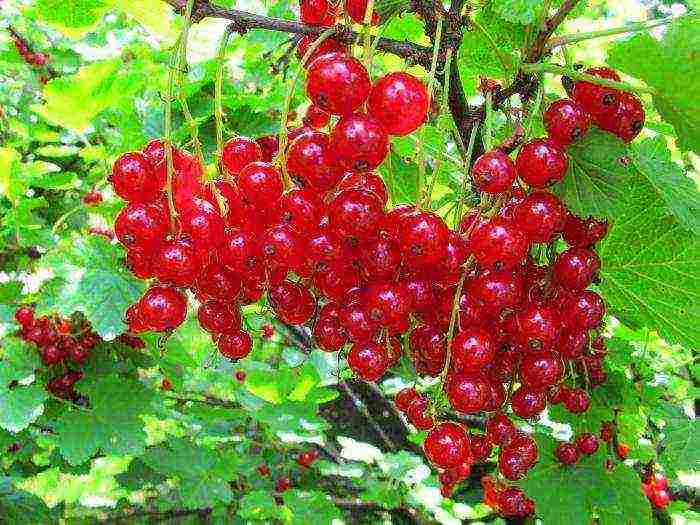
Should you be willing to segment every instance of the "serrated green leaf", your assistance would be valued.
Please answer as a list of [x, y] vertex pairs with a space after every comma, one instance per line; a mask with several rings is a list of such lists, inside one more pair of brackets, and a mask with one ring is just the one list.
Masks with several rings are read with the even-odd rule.
[[663, 451], [660, 456], [660, 461], [669, 472], [675, 475], [680, 471], [695, 471], [700, 470], [700, 423], [697, 418], [691, 419], [679, 408], [670, 404], [665, 404], [654, 412], [654, 416], [663, 419], [664, 423], [663, 431], [665, 435]]
[[365, 501], [375, 502], [380, 504], [383, 508], [392, 509], [401, 506], [402, 496], [397, 486], [391, 483], [385, 481], [369, 480], [367, 483], [366, 489], [360, 494], [360, 498]]
[[79, 38], [91, 30], [98, 24], [102, 17], [112, 6], [113, 0], [71, 0], [67, 1], [55, 0], [38, 0], [30, 9], [30, 16], [37, 20], [44, 22], [58, 29], [68, 36], [74, 38]]
[[700, 193], [695, 182], [684, 174], [682, 169], [671, 160], [671, 154], [663, 137], [659, 136], [633, 143], [630, 152], [630, 157], [635, 167], [648, 181], [666, 203], [668, 209], [684, 227], [696, 233], [700, 233]]
[[268, 491], [259, 490], [252, 491], [244, 495], [240, 501], [238, 513], [242, 518], [250, 520], [260, 520], [280, 518], [280, 512], [271, 494]]
[[311, 523], [326, 524], [341, 519], [342, 516], [338, 508], [333, 504], [328, 495], [318, 491], [311, 491], [291, 490], [283, 493], [283, 499], [286, 507], [292, 512], [288, 523], [295, 525], [307, 525]]
[[[42, 385], [35, 382], [34, 371], [42, 366], [36, 349], [13, 337], [3, 339], [0, 364], [0, 418], [0, 427], [15, 433], [20, 432], [44, 413], [44, 401], [49, 397]], [[22, 382], [17, 385], [13, 382]]]
[[12, 479], [8, 477], [0, 477], [0, 524], [15, 525], [36, 525], [40, 523], [52, 523], [56, 522], [57, 517], [55, 512], [48, 508], [42, 499], [30, 493], [15, 487]]
[[561, 196], [570, 210], [577, 215], [584, 217], [592, 216], [613, 218], [621, 212], [625, 201], [626, 194], [630, 191], [632, 182], [627, 148], [625, 144], [611, 134], [593, 129], [580, 141], [569, 148], [569, 167], [564, 179], [555, 187], [555, 191]]
[[153, 392], [146, 389], [140, 382], [115, 376], [93, 379], [87, 378], [77, 383], [76, 388], [88, 396], [90, 408], [81, 409], [76, 407], [61, 416], [56, 426], [59, 447], [62, 455], [70, 464], [77, 465], [87, 460], [101, 450], [104, 454], [127, 455], [140, 455], [145, 449], [146, 435], [141, 415], [148, 412], [150, 403], [153, 398]]
[[115, 0], [115, 6], [131, 16], [150, 32], [170, 43], [177, 35], [177, 29], [174, 23], [175, 19], [171, 16], [172, 10], [167, 3], [157, 0]]
[[144, 288], [143, 282], [137, 279], [124, 267], [123, 260], [124, 254], [119, 246], [111, 244], [100, 236], [74, 236], [63, 241], [41, 259], [40, 265], [53, 273], [54, 279], [45, 286], [44, 291], [39, 297], [38, 310], [57, 312], [67, 316], [76, 311], [83, 312], [91, 323], [94, 330], [104, 339], [109, 341], [127, 329], [123, 319], [127, 307], [138, 299]]
[[617, 216], [608, 235], [601, 244], [599, 251], [602, 262], [600, 286], [613, 314], [630, 327], [646, 326], [658, 330], [661, 336], [669, 342], [683, 344], [689, 347], [697, 347], [700, 343], [700, 243], [697, 238], [685, 230], [668, 214], [665, 203], [648, 183], [644, 182], [638, 174], [633, 185], [624, 197], [622, 212]]
[[548, 525], [589, 525], [597, 515], [601, 525], [643, 525], [652, 523], [650, 505], [640, 489], [640, 480], [635, 471], [619, 463], [610, 470], [605, 469], [605, 453], [602, 446], [593, 456], [584, 456], [574, 466], [565, 466], [556, 459], [553, 452], [557, 442], [545, 436], [537, 436], [539, 455], [538, 463], [528, 473], [525, 479], [519, 482], [528, 496], [534, 500], [537, 516]]
[[679, 146], [683, 149], [700, 152], [700, 119], [697, 102], [700, 97], [700, 77], [697, 73], [700, 68], [700, 58], [697, 51], [700, 47], [700, 26], [696, 15], [691, 14], [670, 25], [659, 41], [648, 33], [640, 33], [629, 39], [619, 41], [610, 48], [608, 54], [608, 64], [630, 75], [641, 79], [658, 92], [653, 97], [655, 106], [662, 117], [673, 125], [676, 131]]
[[504, 19], [510, 22], [517, 23], [524, 25], [530, 24], [535, 21], [544, 4], [544, 0], [501, 0], [493, 4], [494, 10]]

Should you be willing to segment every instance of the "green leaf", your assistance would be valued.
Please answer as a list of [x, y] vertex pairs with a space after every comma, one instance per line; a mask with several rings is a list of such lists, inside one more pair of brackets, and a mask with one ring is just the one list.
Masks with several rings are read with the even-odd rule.
[[256, 490], [248, 493], [244, 495], [239, 504], [238, 514], [243, 518], [247, 520], [261, 520], [272, 519], [281, 517], [281, 513], [272, 496], [268, 491]]
[[541, 10], [544, 3], [544, 0], [501, 0], [494, 3], [494, 10], [504, 19], [510, 22], [517, 23], [524, 25], [530, 24], [536, 20], [538, 14]]
[[696, 418], [690, 419], [680, 408], [665, 403], [654, 413], [654, 417], [664, 419], [663, 432], [666, 438], [663, 442], [664, 448], [660, 456], [660, 461], [670, 473], [675, 474], [680, 471], [695, 471], [700, 470], [700, 421]]
[[295, 525], [307, 525], [311, 523], [325, 524], [329, 524], [336, 520], [340, 520], [342, 516], [339, 510], [331, 501], [329, 496], [322, 492], [318, 491], [314, 491], [304, 492], [300, 490], [288, 490], [283, 495], [283, 499], [285, 504], [291, 512], [291, 516], [288, 523]]
[[129, 99], [144, 82], [143, 71], [139, 72], [127, 67], [118, 59], [92, 63], [83, 67], [75, 74], [56, 78], [48, 82], [44, 88], [44, 104], [32, 106], [32, 110], [49, 122], [69, 129], [77, 133], [85, 133], [95, 117], [108, 108], [117, 106], [122, 100]]
[[142, 460], [150, 467], [160, 473], [171, 478], [177, 478], [180, 483], [180, 496], [184, 505], [189, 508], [198, 508], [230, 503], [233, 495], [227, 481], [235, 478], [237, 458], [231, 451], [226, 452], [216, 451], [182, 439], [174, 439], [165, 444], [148, 449]]
[[40, 260], [40, 266], [51, 271], [55, 278], [46, 285], [37, 305], [39, 310], [57, 312], [67, 316], [76, 311], [82, 311], [91, 323], [94, 330], [104, 339], [109, 341], [127, 329], [123, 319], [127, 307], [137, 300], [143, 292], [144, 284], [133, 276], [125, 267], [123, 263], [124, 253], [119, 246], [111, 244], [100, 236], [82, 236], [76, 235], [63, 241]]
[[172, 9], [167, 3], [160, 0], [115, 0], [116, 7], [121, 9], [133, 18], [149, 31], [164, 39], [169, 42], [173, 40], [177, 35], [176, 25], [172, 23], [174, 19], [171, 15]]
[[54, 523], [56, 519], [55, 513], [49, 509], [42, 499], [30, 493], [15, 487], [12, 479], [8, 477], [0, 477], [0, 523], [4, 524], [23, 525], [35, 525], [39, 523]]
[[149, 407], [154, 394], [137, 381], [115, 376], [93, 379], [87, 378], [77, 383], [76, 388], [88, 396], [90, 409], [75, 408], [63, 414], [57, 422], [58, 445], [63, 456], [70, 464], [77, 465], [87, 460], [99, 451], [105, 454], [124, 455], [138, 455], [144, 452], [146, 435], [141, 415], [149, 411]]
[[639, 33], [630, 39], [620, 40], [608, 50], [608, 64], [630, 75], [641, 79], [657, 91], [653, 98], [655, 106], [661, 116], [674, 126], [678, 139], [678, 144], [682, 149], [700, 152], [700, 124], [697, 102], [700, 98], [700, 77], [697, 73], [700, 68], [700, 57], [697, 52], [700, 47], [700, 26], [696, 16], [688, 15], [667, 27], [662, 39], [658, 40], [648, 33]]
[[609, 218], [613, 218], [621, 212], [625, 197], [631, 186], [628, 152], [625, 144], [611, 134], [594, 129], [588, 133], [586, 137], [569, 148], [569, 167], [564, 179], [555, 189], [573, 213], [583, 217], [593, 216]]
[[602, 446], [595, 455], [582, 457], [576, 465], [566, 467], [556, 459], [553, 452], [558, 442], [544, 436], [537, 436], [539, 455], [538, 463], [528, 473], [526, 478], [519, 483], [528, 496], [534, 500], [538, 517], [548, 525], [589, 525], [597, 515], [601, 525], [643, 525], [652, 523], [650, 506], [640, 488], [640, 479], [634, 471], [623, 464], [618, 464], [608, 471], [604, 466], [606, 454]]
[[400, 491], [396, 485], [388, 482], [384, 482], [376, 480], [369, 480], [366, 488], [364, 492], [360, 494], [360, 498], [365, 501], [375, 502], [387, 509], [391, 509], [401, 506], [402, 496]]
[[623, 211], [616, 218], [608, 235], [601, 244], [599, 251], [602, 262], [600, 286], [612, 313], [630, 327], [646, 326], [658, 330], [660, 335], [670, 343], [680, 343], [692, 348], [700, 345], [700, 245], [698, 238], [687, 232], [667, 213], [666, 204], [648, 183], [638, 179], [625, 197]]
[[49, 396], [41, 384], [36, 383], [34, 376], [34, 371], [42, 366], [37, 351], [18, 339], [11, 337], [3, 340], [2, 355], [0, 362], [0, 413], [0, 427], [15, 433], [20, 432], [44, 413], [44, 402]]
[[648, 181], [666, 203], [668, 209], [684, 227], [696, 233], [700, 233], [700, 193], [695, 182], [684, 174], [682, 169], [671, 160], [671, 154], [662, 135], [633, 143], [631, 147], [630, 156], [635, 167]]
[[416, 202], [418, 195], [418, 178], [419, 176], [418, 167], [412, 160], [403, 158], [392, 151], [389, 155], [388, 159], [379, 168], [382, 175], [387, 184], [389, 194], [394, 204]]
[[66, 1], [56, 0], [37, 0], [29, 10], [30, 19], [41, 21], [56, 28], [68, 36], [77, 39], [96, 27], [102, 17], [112, 6], [112, 0], [70, 0]]

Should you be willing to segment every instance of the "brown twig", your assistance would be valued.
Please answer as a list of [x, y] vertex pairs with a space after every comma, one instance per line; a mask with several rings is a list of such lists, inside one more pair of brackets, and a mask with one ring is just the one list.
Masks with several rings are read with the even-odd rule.
[[339, 387], [350, 397], [354, 405], [363, 415], [377, 433], [380, 438], [391, 451], [396, 451], [396, 447], [393, 442], [376, 421], [363, 402], [346, 382], [343, 381], [338, 383]]

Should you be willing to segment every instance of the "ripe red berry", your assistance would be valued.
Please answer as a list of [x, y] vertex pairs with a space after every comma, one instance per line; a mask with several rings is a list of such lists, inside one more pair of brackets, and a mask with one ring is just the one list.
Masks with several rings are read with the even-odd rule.
[[617, 104], [596, 117], [596, 123], [604, 130], [612, 133], [625, 142], [630, 142], [640, 133], [644, 126], [645, 114], [641, 101], [635, 95], [625, 92], [620, 92], [618, 96]]
[[[402, 72], [393, 72], [377, 80], [373, 86], [368, 98], [368, 113], [377, 119], [382, 125], [388, 134], [402, 136], [410, 134], [421, 126], [426, 121], [429, 101], [427, 90], [423, 82], [412, 75]], [[361, 0], [365, 5], [367, 0]]]
[[445, 258], [449, 236], [449, 229], [439, 216], [431, 212], [420, 211], [406, 216], [400, 223], [398, 239], [403, 253], [404, 260], [412, 267], [423, 267], [434, 264]]
[[542, 390], [554, 385], [562, 379], [565, 371], [564, 364], [560, 358], [554, 353], [538, 353], [536, 354], [529, 354], [524, 357], [520, 365], [520, 377], [523, 384], [532, 389], [537, 390]]
[[305, 115], [303, 119], [304, 124], [311, 127], [318, 129], [322, 128], [328, 124], [330, 120], [330, 114], [318, 107], [313, 104], [307, 108]]
[[585, 248], [571, 248], [558, 255], [555, 261], [553, 275], [555, 280], [564, 287], [573, 291], [584, 290], [596, 278], [601, 266], [601, 261], [596, 253]]
[[259, 466], [258, 466], [257, 470], [260, 475], [264, 477], [268, 477], [270, 474], [270, 470], [267, 464], [264, 463]]
[[618, 443], [615, 448], [616, 454], [620, 460], [624, 460], [628, 457], [630, 449], [631, 448], [627, 445], [623, 443]]
[[166, 331], [175, 329], [184, 322], [187, 312], [187, 299], [182, 293], [173, 288], [162, 286], [152, 286], [145, 293], [138, 303], [138, 316], [147, 328], [153, 331]]
[[346, 189], [362, 189], [366, 191], [370, 191], [376, 194], [386, 206], [388, 199], [388, 191], [383, 179], [379, 176], [372, 172], [357, 172], [347, 171], [336, 187], [336, 191], [340, 192]]
[[[367, 8], [368, 0], [346, 0], [345, 4], [345, 11], [350, 18], [356, 23], [364, 25], [365, 15]], [[378, 25], [380, 21], [379, 16], [374, 9], [371, 14], [370, 21], [370, 25]]]
[[335, 164], [334, 153], [329, 143], [329, 137], [324, 133], [313, 130], [299, 136], [292, 141], [288, 149], [286, 162], [289, 174], [304, 187], [320, 192], [325, 192], [331, 189], [339, 182], [343, 172]]
[[524, 492], [520, 488], [509, 487], [499, 493], [497, 497], [497, 504], [501, 514], [507, 517], [512, 517], [523, 518], [530, 515], [534, 512], [534, 502], [526, 497]]
[[333, 25], [334, 18], [329, 15], [329, 8], [327, 0], [302, 0], [300, 3], [300, 20], [304, 23], [317, 26]]
[[281, 476], [276, 480], [275, 489], [278, 492], [284, 492], [288, 490], [292, 487], [292, 483], [290, 479], [285, 476]]
[[131, 203], [118, 214], [115, 223], [115, 233], [119, 241], [128, 248], [142, 248], [151, 252], [165, 237], [168, 231], [169, 223], [167, 212], [162, 206], [155, 204]]
[[57, 364], [63, 360], [66, 356], [64, 351], [58, 347], [54, 345], [49, 345], [41, 348], [41, 357], [42, 361], [45, 365], [50, 366]]
[[277, 169], [271, 164], [263, 162], [254, 162], [247, 165], [242, 169], [237, 178], [238, 186], [244, 198], [249, 202], [254, 205], [262, 208], [271, 206], [280, 198], [283, 192], [283, 183], [281, 175]]
[[604, 238], [608, 230], [608, 226], [607, 221], [602, 221], [591, 217], [585, 220], [569, 213], [562, 232], [562, 236], [570, 247], [582, 247], [586, 248], [591, 246]]
[[227, 333], [240, 328], [240, 320], [238, 314], [234, 315], [230, 309], [225, 305], [216, 301], [209, 301], [199, 306], [197, 314], [200, 325], [204, 330], [214, 333]]
[[579, 414], [587, 411], [590, 404], [590, 398], [588, 394], [585, 390], [578, 388], [573, 389], [569, 389], [565, 392], [564, 399], [564, 404], [567, 410], [572, 413]]
[[[582, 108], [586, 112], [595, 120], [601, 115], [614, 109], [617, 105], [620, 92], [616, 89], [585, 81], [578, 81], [574, 84], [571, 96]], [[584, 73], [604, 79], [620, 82], [620, 77], [615, 71], [610, 68], [604, 67], [587, 69]]]
[[412, 401], [420, 397], [420, 394], [412, 387], [408, 387], [401, 390], [395, 395], [394, 400], [395, 406], [400, 410], [405, 412]]
[[31, 325], [34, 321], [34, 312], [33, 308], [29, 307], [21, 307], [16, 310], [14, 317], [16, 321], [23, 327], [27, 327]]
[[550, 138], [562, 145], [566, 146], [580, 139], [587, 133], [590, 123], [590, 115], [576, 102], [569, 99], [561, 99], [552, 103], [547, 109], [544, 114], [544, 120], [545, 128]]
[[535, 391], [524, 386], [520, 386], [513, 394], [511, 398], [511, 406], [515, 414], [524, 419], [529, 419], [534, 417], [541, 413], [546, 408], [546, 394], [541, 391]]
[[668, 490], [658, 490], [652, 494], [651, 500], [654, 505], [658, 508], [662, 508], [666, 507], [669, 503], [671, 499]]
[[498, 466], [501, 473], [509, 480], [517, 480], [523, 477], [526, 473], [536, 462], [538, 458], [538, 451], [536, 443], [528, 436], [522, 433], [516, 433], [508, 443], [500, 449]]
[[468, 461], [470, 457], [469, 440], [467, 433], [461, 425], [449, 421], [440, 423], [433, 428], [428, 434], [423, 445], [423, 448], [427, 458], [438, 467], [446, 469], [454, 468]]
[[496, 343], [486, 330], [478, 328], [468, 328], [456, 334], [452, 341], [451, 348], [451, 363], [452, 369], [456, 372], [461, 372], [470, 369], [474, 371], [493, 361], [496, 354]]
[[505, 308], [515, 308], [520, 304], [524, 293], [524, 283], [520, 274], [507, 270], [501, 271], [489, 271], [483, 273], [468, 285], [468, 290], [471, 295], [481, 303], [499, 311]]
[[468, 373], [461, 373], [449, 377], [447, 383], [447, 396], [453, 408], [459, 412], [467, 414], [475, 413], [483, 410], [490, 397], [490, 391], [488, 382], [480, 375]]
[[330, 225], [342, 235], [362, 239], [367, 238], [376, 231], [383, 216], [383, 206], [381, 200], [374, 193], [362, 190], [350, 189], [342, 192], [329, 203], [328, 210]]
[[499, 412], [490, 417], [486, 422], [486, 434], [490, 442], [499, 446], [504, 446], [510, 441], [515, 434], [517, 430], [514, 424], [507, 416]]
[[515, 224], [522, 230], [532, 243], [547, 243], [551, 241], [554, 235], [563, 229], [566, 218], [566, 208], [559, 198], [550, 192], [542, 191], [535, 191], [529, 195], [515, 208], [514, 215]]
[[555, 448], [554, 453], [558, 460], [565, 465], [572, 465], [578, 462], [579, 458], [579, 452], [576, 446], [570, 443], [561, 443]]
[[609, 443], [613, 440], [615, 433], [615, 427], [614, 423], [610, 421], [606, 421], [601, 424], [600, 434], [600, 438], [604, 441]]
[[598, 450], [599, 444], [598, 438], [594, 434], [588, 433], [582, 433], [575, 439], [576, 446], [580, 453], [588, 455], [592, 455]]
[[162, 176], [161, 171], [155, 169], [150, 159], [140, 152], [130, 152], [124, 154], [115, 162], [109, 179], [117, 195], [130, 202], [152, 202], [157, 198], [164, 186], [165, 180]]
[[329, 352], [334, 352], [339, 350], [344, 346], [348, 339], [337, 318], [320, 315], [314, 326], [313, 334], [316, 342], [322, 350]]
[[389, 149], [388, 135], [378, 120], [372, 116], [362, 113], [355, 113], [341, 117], [331, 132], [330, 145], [336, 155], [340, 166], [350, 170], [361, 171], [373, 170], [378, 167], [387, 156]]
[[[256, 143], [260, 146], [262, 154], [262, 160], [265, 162], [271, 162], [278, 153], [279, 145], [279, 140], [277, 135], [266, 135], [256, 139]], [[324, 41], [324, 43], [329, 42], [331, 39]]]
[[238, 175], [242, 169], [250, 163], [262, 160], [262, 150], [258, 143], [246, 137], [239, 136], [231, 138], [224, 144], [221, 161], [224, 169], [228, 174], [234, 177]]
[[388, 367], [388, 358], [385, 345], [382, 345], [374, 341], [353, 344], [347, 356], [348, 365], [358, 377], [366, 381], [374, 382], [380, 379], [384, 374]]
[[317, 107], [329, 113], [337, 115], [350, 115], [364, 103], [370, 91], [371, 85], [368, 73], [360, 61], [350, 56], [338, 53], [331, 53], [318, 57], [308, 68], [306, 87], [308, 96]]
[[[348, 49], [346, 45], [332, 38], [328, 38], [322, 42], [313, 52], [304, 66], [307, 67], [313, 63], [316, 59], [326, 54], [335, 53], [343, 54], [347, 53]], [[301, 60], [306, 53], [309, 47], [314, 43], [317, 38], [315, 35], [305, 35], [299, 42], [296, 53], [297, 57]]]
[[563, 179], [568, 165], [568, 158], [563, 148], [555, 142], [549, 139], [535, 139], [522, 146], [516, 160], [516, 167], [518, 175], [525, 183], [536, 189], [542, 189]]
[[531, 351], [545, 351], [552, 348], [556, 342], [560, 332], [561, 326], [561, 321], [560, 314], [554, 309], [547, 306], [535, 303], [531, 303], [522, 307], [515, 315], [514, 319], [517, 339], [525, 348]]
[[237, 370], [235, 373], [235, 377], [237, 381], [241, 383], [244, 382], [247, 376], [244, 370]]
[[601, 325], [605, 311], [603, 299], [596, 293], [589, 290], [585, 290], [570, 298], [565, 302], [564, 307], [567, 321], [575, 327], [585, 330], [589, 330], [597, 328]]
[[516, 177], [516, 168], [514, 163], [509, 156], [500, 150], [495, 149], [481, 155], [474, 163], [471, 172], [474, 184], [479, 191], [491, 194], [498, 194], [507, 191], [512, 185]]
[[94, 189], [84, 195], [82, 200], [85, 205], [90, 206], [98, 204], [103, 200], [102, 194], [98, 191]]
[[428, 398], [421, 395], [411, 401], [406, 410], [407, 417], [413, 426], [414, 426], [419, 430], [430, 430], [435, 426], [435, 422], [432, 416], [428, 412]]
[[217, 341], [217, 347], [222, 355], [234, 361], [245, 357], [250, 354], [253, 344], [250, 336], [245, 330], [234, 330], [234, 331], [220, 335]]
[[528, 247], [527, 239], [521, 230], [509, 222], [501, 218], [495, 217], [486, 223], [473, 230], [470, 237], [469, 245], [478, 263], [486, 268], [499, 269], [511, 269], [524, 260]]
[[155, 253], [153, 259], [153, 268], [156, 276], [161, 282], [170, 284], [181, 287], [191, 286], [195, 281], [201, 269], [201, 262], [195, 250], [194, 244], [189, 237], [179, 236], [171, 240], [163, 242]]

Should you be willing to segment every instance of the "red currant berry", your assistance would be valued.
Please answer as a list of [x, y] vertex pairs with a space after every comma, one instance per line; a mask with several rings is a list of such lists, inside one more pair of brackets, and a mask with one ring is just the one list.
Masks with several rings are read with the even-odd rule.
[[33, 324], [34, 320], [34, 309], [30, 307], [19, 307], [15, 312], [14, 316], [16, 321], [24, 328], [29, 326]]
[[206, 331], [214, 333], [227, 333], [240, 328], [240, 319], [238, 313], [235, 314], [225, 305], [216, 301], [210, 301], [199, 306], [197, 314], [200, 326]]
[[340, 119], [331, 132], [330, 145], [337, 157], [339, 164], [346, 169], [358, 171], [372, 170], [378, 167], [387, 156], [389, 149], [388, 135], [378, 120], [372, 116], [361, 113], [357, 113], [344, 116]]
[[358, 239], [363, 239], [367, 238], [376, 231], [383, 216], [383, 206], [381, 200], [374, 193], [362, 190], [350, 189], [342, 192], [331, 201], [328, 206], [329, 220], [332, 227], [344, 236], [354, 237]]
[[209, 201], [197, 198], [193, 198], [186, 208], [182, 210], [179, 217], [180, 221], [181, 230], [191, 236], [199, 250], [206, 251], [214, 250], [220, 246], [223, 241], [225, 225], [224, 220], [219, 213], [218, 208], [213, 206]]
[[576, 291], [583, 290], [596, 278], [601, 266], [601, 261], [596, 253], [585, 248], [571, 248], [558, 255], [555, 261], [553, 275], [555, 280], [564, 287], [570, 290]]
[[161, 286], [153, 286], [147, 290], [138, 303], [138, 316], [149, 330], [161, 332], [175, 329], [184, 322], [187, 312], [187, 299], [182, 293], [173, 288]]
[[515, 223], [533, 243], [547, 243], [551, 241], [554, 235], [563, 229], [566, 218], [566, 209], [560, 199], [551, 193], [543, 191], [536, 191], [527, 196], [523, 202], [517, 206], [514, 212], [514, 219]]
[[588, 455], [592, 455], [598, 450], [599, 444], [598, 438], [594, 434], [588, 433], [583, 433], [577, 437], [575, 441], [578, 451], [583, 454]]
[[469, 438], [471, 451], [473, 459], [476, 462], [486, 461], [490, 456], [493, 448], [493, 444], [486, 435], [478, 434], [470, 434]]
[[474, 163], [471, 172], [474, 184], [479, 191], [491, 194], [499, 194], [504, 192], [510, 188], [515, 180], [516, 176], [516, 170], [514, 162], [503, 152], [499, 150], [492, 150], [480, 156]]
[[249, 334], [243, 330], [234, 330], [230, 332], [220, 335], [217, 340], [217, 346], [221, 354], [231, 360], [235, 361], [249, 355], [252, 350], [253, 343]]
[[334, 352], [339, 350], [344, 346], [348, 339], [337, 318], [325, 317], [320, 316], [314, 326], [313, 334], [316, 342], [322, 350], [329, 352]]
[[350, 171], [345, 174], [343, 178], [338, 184], [336, 190], [340, 192], [347, 189], [360, 189], [373, 192], [380, 198], [385, 206], [388, 201], [388, 190], [382, 178], [371, 172], [354, 172]]
[[449, 377], [447, 384], [447, 396], [453, 408], [459, 412], [466, 414], [476, 413], [483, 410], [490, 397], [490, 390], [488, 382], [479, 374], [461, 373]]
[[529, 354], [524, 357], [520, 366], [520, 375], [522, 383], [533, 390], [542, 390], [559, 382], [563, 378], [565, 370], [564, 364], [558, 356], [552, 353], [540, 353], [536, 354]]
[[[343, 54], [347, 53], [348, 49], [346, 45], [332, 38], [328, 38], [321, 43], [312, 53], [303, 67], [307, 67], [310, 65], [318, 58], [327, 54], [335, 53], [338, 54]], [[299, 60], [302, 60], [308, 49], [315, 41], [318, 37], [314, 35], [305, 35], [299, 42], [296, 53]]]
[[515, 308], [520, 304], [524, 293], [524, 283], [522, 278], [519, 274], [506, 270], [501, 271], [491, 271], [483, 273], [468, 285], [469, 292], [477, 301], [494, 309], [499, 311], [505, 308]]
[[237, 180], [239, 189], [244, 198], [253, 205], [263, 208], [273, 205], [282, 196], [283, 190], [283, 183], [281, 175], [277, 169], [271, 164], [263, 162], [253, 162], [244, 167], [239, 174]]
[[[256, 139], [256, 143], [260, 146], [262, 154], [262, 160], [265, 162], [272, 162], [275, 156], [277, 155], [279, 147], [279, 140], [277, 135], [266, 135]], [[330, 42], [331, 39], [327, 40], [323, 43]]]
[[499, 456], [499, 470], [508, 480], [517, 480], [523, 477], [526, 473], [536, 462], [538, 458], [538, 451], [536, 443], [529, 437], [522, 433], [516, 433], [508, 443], [502, 447]]
[[494, 341], [487, 331], [479, 328], [467, 328], [456, 335], [452, 341], [451, 348], [451, 366], [455, 372], [461, 372], [469, 369], [476, 370], [493, 361], [496, 354], [496, 345]]
[[516, 517], [523, 518], [534, 513], [534, 502], [530, 499], [527, 498], [522, 490], [518, 488], [511, 487], [504, 490], [498, 494], [498, 506], [502, 515], [508, 517]]
[[54, 345], [49, 345], [42, 348], [41, 353], [41, 357], [42, 361], [45, 365], [50, 366], [57, 364], [62, 361], [65, 357], [65, 352], [61, 349]]
[[535, 139], [523, 145], [516, 159], [516, 169], [519, 177], [530, 186], [537, 189], [542, 189], [563, 179], [568, 165], [568, 158], [562, 147], [550, 139]]
[[570, 213], [569, 212], [562, 233], [564, 239], [570, 247], [590, 247], [604, 238], [608, 231], [608, 225], [607, 221], [598, 220], [592, 217], [584, 220]]
[[570, 443], [561, 443], [555, 448], [554, 453], [556, 457], [562, 464], [567, 465], [572, 465], [578, 462], [579, 458], [579, 452], [576, 446]]
[[405, 412], [413, 400], [418, 399], [421, 395], [412, 387], [408, 387], [401, 390], [396, 394], [394, 398], [394, 402], [396, 406], [400, 411]]
[[338, 53], [331, 53], [319, 57], [311, 63], [308, 69], [306, 88], [308, 96], [317, 107], [329, 113], [339, 115], [350, 115], [364, 103], [370, 91], [371, 85], [368, 73], [360, 61], [350, 56]]
[[625, 92], [619, 92], [617, 105], [597, 117], [596, 123], [604, 130], [612, 133], [625, 142], [629, 143], [640, 133], [644, 126], [645, 114], [641, 101], [635, 95]]
[[325, 127], [329, 123], [330, 119], [330, 114], [326, 112], [313, 104], [307, 108], [303, 121], [305, 125], [318, 129]]
[[221, 162], [226, 173], [234, 177], [238, 175], [244, 167], [253, 162], [261, 161], [263, 156], [261, 147], [253, 140], [243, 136], [239, 137], [234, 137], [228, 140], [223, 146]]
[[447, 246], [449, 238], [449, 229], [439, 216], [431, 212], [420, 211], [404, 217], [400, 224], [399, 241], [405, 261], [413, 267], [423, 267], [434, 264], [446, 257]]
[[[367, 8], [368, 0], [346, 0], [345, 5], [345, 11], [350, 18], [356, 23], [364, 25], [365, 15]], [[371, 25], [378, 25], [380, 21], [379, 16], [375, 10], [372, 10], [370, 21]]]
[[423, 396], [419, 396], [411, 401], [406, 410], [407, 417], [413, 426], [414, 426], [419, 430], [430, 430], [435, 426], [435, 422], [428, 412], [428, 399]]
[[588, 410], [590, 403], [590, 398], [587, 392], [582, 389], [576, 388], [574, 389], [569, 389], [565, 392], [564, 401], [565, 406], [568, 411], [577, 414], [583, 413]]
[[313, 130], [299, 136], [291, 142], [288, 150], [286, 163], [289, 174], [304, 187], [315, 190], [321, 193], [332, 189], [339, 181], [342, 176], [342, 171], [335, 166], [335, 160], [326, 134]]
[[558, 312], [552, 308], [534, 303], [531, 303], [526, 305], [515, 314], [516, 336], [518, 340], [526, 349], [537, 352], [551, 349], [556, 342], [561, 328], [561, 319]]
[[[402, 72], [393, 72], [377, 80], [371, 90], [368, 101], [368, 112], [380, 122], [388, 134], [402, 136], [410, 134], [423, 124], [427, 119], [429, 100], [427, 90], [423, 82], [412, 75]], [[366, 0], [359, 1], [366, 4]]]
[[507, 416], [499, 412], [491, 416], [486, 422], [486, 434], [490, 442], [499, 446], [505, 446], [516, 434], [517, 430], [514, 424]]
[[546, 394], [541, 391], [535, 391], [522, 385], [513, 394], [511, 398], [511, 405], [514, 413], [524, 419], [530, 419], [541, 413], [546, 408]]
[[373, 341], [361, 343], [354, 343], [347, 355], [348, 364], [355, 374], [361, 379], [366, 381], [375, 382], [383, 376], [388, 367], [388, 358], [385, 346]]
[[426, 456], [432, 463], [441, 468], [448, 469], [454, 468], [470, 460], [469, 439], [467, 433], [461, 425], [451, 422], [442, 422], [435, 426], [428, 434], [423, 445]]
[[150, 158], [139, 152], [132, 152], [124, 154], [115, 162], [109, 179], [117, 195], [130, 202], [152, 202], [157, 198], [164, 186], [166, 180], [159, 176], [160, 172], [155, 170]]
[[561, 99], [552, 103], [547, 109], [544, 114], [544, 123], [549, 137], [561, 145], [566, 146], [581, 139], [587, 133], [590, 123], [590, 115], [576, 102], [569, 99]]
[[148, 251], [153, 251], [167, 235], [169, 224], [167, 212], [161, 206], [154, 204], [132, 203], [122, 210], [117, 217], [115, 223], [115, 233], [119, 241], [127, 248], [142, 248]]
[[528, 249], [528, 242], [523, 232], [511, 223], [501, 218], [495, 217], [488, 222], [473, 230], [470, 239], [469, 245], [478, 263], [485, 268], [504, 269], [513, 268], [524, 260]]
[[651, 499], [653, 504], [658, 508], [662, 508], [666, 507], [669, 503], [671, 499], [668, 491], [664, 489], [665, 490], [659, 490], [653, 493]]
[[200, 266], [201, 262], [195, 250], [193, 242], [189, 237], [180, 236], [175, 239], [163, 242], [155, 254], [153, 260], [153, 266], [156, 277], [162, 282], [181, 287], [191, 286], [194, 282], [201, 270]]
[[311, 25], [318, 26], [333, 25], [333, 17], [329, 17], [328, 7], [329, 8], [327, 0], [302, 0], [300, 3], [300, 20], [304, 23]]
[[276, 481], [275, 486], [275, 490], [280, 493], [285, 492], [292, 487], [292, 483], [289, 478], [285, 476], [280, 476]]
[[574, 327], [585, 330], [589, 330], [597, 328], [601, 325], [605, 311], [603, 299], [596, 293], [589, 290], [585, 290], [566, 301], [564, 308], [568, 320]]
[[[578, 81], [574, 84], [571, 96], [582, 108], [586, 112], [595, 120], [601, 115], [614, 109], [617, 105], [620, 92], [616, 89], [585, 81]], [[586, 69], [586, 74], [613, 81], [620, 81], [620, 77], [615, 71], [610, 68], [604, 67]]]
[[615, 427], [614, 423], [610, 421], [607, 421], [602, 423], [600, 431], [600, 438], [604, 441], [610, 443], [614, 439], [615, 431]]

